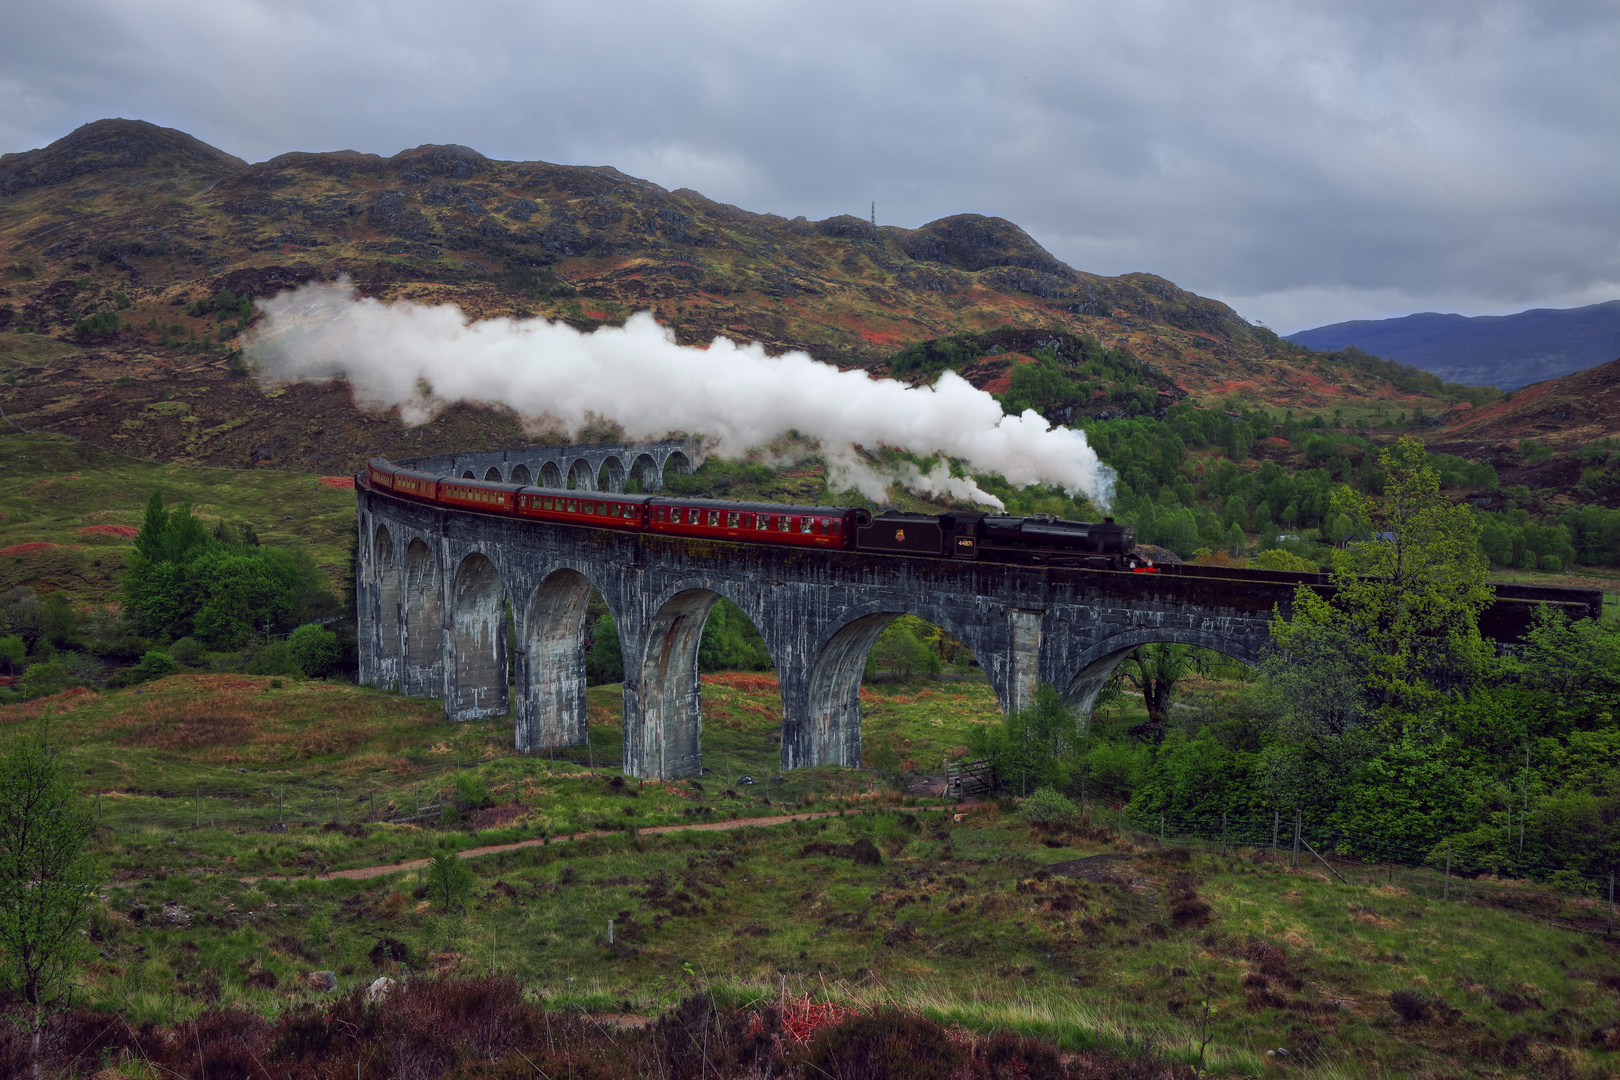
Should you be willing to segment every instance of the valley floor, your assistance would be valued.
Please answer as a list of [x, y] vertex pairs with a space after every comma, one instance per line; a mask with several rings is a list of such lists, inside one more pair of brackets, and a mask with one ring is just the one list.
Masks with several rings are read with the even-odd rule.
[[[702, 986], [735, 1000], [782, 997], [901, 1005], [970, 1031], [1009, 1029], [1083, 1046], [1192, 1062], [1205, 1002], [1212, 1008], [1209, 1060], [1216, 1074], [1256, 1075], [1286, 1060], [1291, 1071], [1318, 1076], [1607, 1075], [1620, 1037], [1620, 958], [1613, 941], [1476, 903], [1440, 900], [1416, 877], [1352, 885], [1251, 849], [1180, 848], [1114, 832], [1109, 811], [1038, 829], [1009, 801], [959, 809], [917, 803], [894, 778], [866, 770], [810, 769], [775, 779], [775, 680], [743, 674], [706, 677], [705, 777], [646, 785], [619, 775], [614, 686], [591, 689], [591, 744], [555, 757], [511, 756], [502, 722], [447, 726], [429, 703], [351, 686], [233, 676], [179, 675], [136, 690], [68, 695], [0, 709], [7, 728], [45, 714], [102, 808], [99, 843], [112, 877], [90, 931], [97, 958], [83, 970], [79, 1000], [139, 1022], [168, 1022], [231, 1006], [271, 1015], [322, 997], [308, 974], [331, 970], [341, 991], [387, 976], [512, 974], [545, 1006], [620, 1018], [656, 1015]], [[995, 702], [984, 684], [915, 682], [867, 687], [867, 739], [927, 772], [961, 751], [973, 725], [996, 722]], [[545, 841], [464, 860], [475, 876], [465, 900], [447, 911], [429, 896], [419, 868], [346, 879], [329, 871], [399, 863], [479, 846]], [[802, 819], [766, 826], [651, 833], [652, 827], [787, 815]]]

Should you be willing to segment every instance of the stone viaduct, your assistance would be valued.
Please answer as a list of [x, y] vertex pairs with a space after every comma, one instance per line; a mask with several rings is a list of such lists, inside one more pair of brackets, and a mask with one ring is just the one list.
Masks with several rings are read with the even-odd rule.
[[[1297, 584], [1326, 585], [1324, 576], [1178, 566], [1150, 575], [772, 547], [541, 523], [428, 505], [358, 485], [360, 681], [415, 696], [442, 697], [450, 721], [515, 714], [515, 747], [524, 753], [585, 742], [585, 610], [593, 587], [600, 592], [617, 625], [624, 656], [624, 771], [643, 778], [695, 775], [701, 770], [701, 690], [696, 658], [704, 620], [718, 597], [736, 602], [760, 631], [777, 668], [782, 710], [781, 767], [861, 764], [860, 686], [866, 656], [883, 627], [903, 613], [918, 616], [950, 632], [972, 650], [1004, 708], [1024, 707], [1040, 682], [1052, 682], [1086, 716], [1114, 668], [1138, 645], [1163, 642], [1197, 645], [1252, 663], [1260, 658], [1274, 606], [1287, 611]], [[667, 442], [653, 447], [561, 447], [418, 459], [411, 468], [482, 479], [557, 481], [636, 477], [651, 490], [669, 461], [679, 467], [688, 447]], [[1557, 603], [1586, 615], [1595, 595], [1584, 591], [1503, 586], [1483, 628], [1500, 642], [1515, 639], [1528, 627], [1536, 601]], [[508, 659], [504, 615], [509, 604], [515, 630], [516, 654]]]
[[600, 444], [522, 447], [516, 449], [445, 455], [413, 459], [413, 468], [439, 475], [561, 489], [597, 490], [623, 493], [634, 481], [644, 493], [661, 490], [666, 467], [689, 473], [700, 447], [699, 440], [668, 440], [631, 447], [619, 444]]

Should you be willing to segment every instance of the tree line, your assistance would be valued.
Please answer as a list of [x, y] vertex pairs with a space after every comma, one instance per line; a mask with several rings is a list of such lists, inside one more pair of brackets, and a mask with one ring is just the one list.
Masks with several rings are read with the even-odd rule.
[[1179, 817], [1294, 814], [1347, 833], [1393, 838], [1478, 870], [1539, 874], [1576, 888], [1620, 864], [1620, 626], [1611, 619], [1576, 618], [1545, 607], [1524, 642], [1507, 649], [1480, 636], [1477, 619], [1492, 597], [1478, 514], [1441, 496], [1441, 475], [1419, 441], [1405, 437], [1379, 455], [1384, 491], [1375, 497], [1340, 486], [1330, 505], [1361, 533], [1383, 537], [1334, 552], [1329, 599], [1301, 586], [1287, 616], [1274, 618], [1271, 647], [1258, 665], [1194, 695], [1175, 692], [1225, 659], [1181, 645], [1146, 646], [1119, 667], [1109, 692], [1142, 694], [1149, 719], [1126, 727], [1100, 716], [1080, 725], [1052, 687], [1043, 688], [1034, 707], [979, 735], [972, 751], [997, 760], [1002, 775], [1069, 794], [1115, 792], [1140, 814]]
[[250, 524], [204, 523], [187, 503], [167, 508], [160, 492], [152, 493], [120, 589], [119, 604], [80, 609], [60, 590], [42, 599], [30, 586], [17, 586], [0, 597], [0, 674], [15, 677], [15, 688], [0, 687], [0, 703], [54, 694], [75, 685], [126, 685], [186, 670], [234, 670], [252, 674], [324, 676], [344, 667], [353, 649], [325, 624], [341, 621], [345, 607], [306, 550], [261, 545]]

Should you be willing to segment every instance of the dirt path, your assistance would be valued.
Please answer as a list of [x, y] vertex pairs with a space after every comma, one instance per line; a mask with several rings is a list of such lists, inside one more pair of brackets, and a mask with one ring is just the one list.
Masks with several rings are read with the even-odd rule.
[[[837, 817], [837, 810], [770, 817], [747, 818], [713, 822], [647, 827], [638, 830], [638, 835], [655, 835], [680, 832], [711, 831], [727, 831], [750, 827], [763, 827]], [[466, 859], [593, 838], [625, 835], [622, 831], [595, 830], [572, 833], [566, 836], [530, 839], [509, 844], [492, 845], [460, 850], [459, 858]], [[417, 859], [397, 863], [328, 872], [316, 876], [320, 880], [348, 879], [361, 880], [421, 869], [430, 863], [431, 859]], [[963, 812], [978, 804], [965, 802], [946, 807], [900, 807], [882, 808], [887, 811], [916, 813], [936, 809], [942, 812]], [[239, 879], [245, 882], [269, 880], [299, 880], [299, 878], [276, 876], [250, 876]]]

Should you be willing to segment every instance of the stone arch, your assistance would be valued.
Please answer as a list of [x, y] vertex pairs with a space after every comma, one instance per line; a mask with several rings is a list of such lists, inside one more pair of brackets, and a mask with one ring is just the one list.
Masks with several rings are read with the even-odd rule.
[[461, 478], [466, 479], [476, 479], [475, 473], [470, 469], [465, 469], [461, 475]]
[[585, 575], [568, 567], [549, 573], [532, 593], [519, 636], [518, 679], [519, 692], [516, 748], [523, 753], [550, 747], [581, 745], [586, 741], [586, 716], [585, 623], [593, 585]]
[[476, 551], [464, 557], [456, 572], [451, 593], [451, 633], [447, 660], [449, 665], [445, 706], [447, 718], [457, 721], [503, 716], [509, 709], [505, 633], [506, 595], [499, 570], [488, 557]]
[[598, 473], [596, 485], [597, 490], [607, 491], [613, 493], [622, 493], [625, 488], [626, 471], [622, 459], [615, 455], [610, 455], [604, 461]]
[[586, 491], [595, 490], [595, 474], [589, 463], [585, 459], [581, 458], [575, 460], [569, 468], [567, 488]]
[[503, 477], [499, 468], [495, 466], [491, 466], [485, 471], [484, 480], [487, 482], [503, 482]]
[[511, 475], [510, 482], [515, 485], [530, 485], [532, 481], [531, 473], [526, 464], [520, 463], [513, 468]]
[[1184, 644], [1209, 649], [1250, 664], [1260, 660], [1260, 647], [1241, 638], [1223, 637], [1199, 630], [1168, 627], [1154, 627], [1133, 630], [1114, 635], [1094, 644], [1077, 656], [1070, 666], [1072, 673], [1053, 682], [1061, 692], [1064, 703], [1076, 709], [1088, 721], [1098, 697], [1116, 669], [1135, 648], [1148, 644]]
[[386, 687], [398, 683], [401, 648], [400, 618], [401, 594], [400, 575], [395, 556], [395, 544], [386, 525], [378, 524], [373, 535], [371, 567], [376, 589], [378, 609], [377, 634], [375, 642], [375, 679], [377, 685]]
[[660, 472], [656, 462], [650, 454], [640, 453], [633, 461], [628, 472], [628, 478], [634, 488], [640, 492], [653, 492], [661, 489], [662, 485]]
[[420, 539], [413, 539], [406, 548], [403, 563], [404, 648], [400, 691], [407, 696], [418, 697], [440, 696], [444, 693], [443, 601], [439, 564], [430, 547]]
[[[783, 769], [819, 764], [833, 764], [849, 767], [861, 766], [861, 735], [860, 688], [867, 658], [882, 631], [902, 615], [911, 614], [944, 629], [968, 648], [983, 663], [978, 642], [936, 611], [881, 609], [855, 615], [828, 634], [816, 653], [806, 690], [807, 716], [796, 730], [783, 732]], [[999, 700], [1006, 697], [992, 676], [991, 685]]]
[[[701, 774], [701, 684], [697, 659], [704, 626], [715, 603], [724, 595], [725, 585], [719, 582], [694, 582], [678, 585], [663, 601], [649, 622], [637, 650], [626, 654], [627, 700], [630, 692], [631, 671], [635, 671], [635, 691], [639, 708], [626, 708], [625, 771], [633, 776], [670, 777]], [[739, 604], [747, 618], [760, 626], [747, 604]]]
[[673, 450], [667, 456], [660, 471], [660, 487], [665, 485], [671, 469], [682, 475], [690, 475], [695, 471], [691, 461], [682, 450]]
[[554, 461], [547, 461], [541, 466], [539, 487], [550, 489], [561, 489], [565, 487], [565, 482], [563, 474], [559, 466]]

